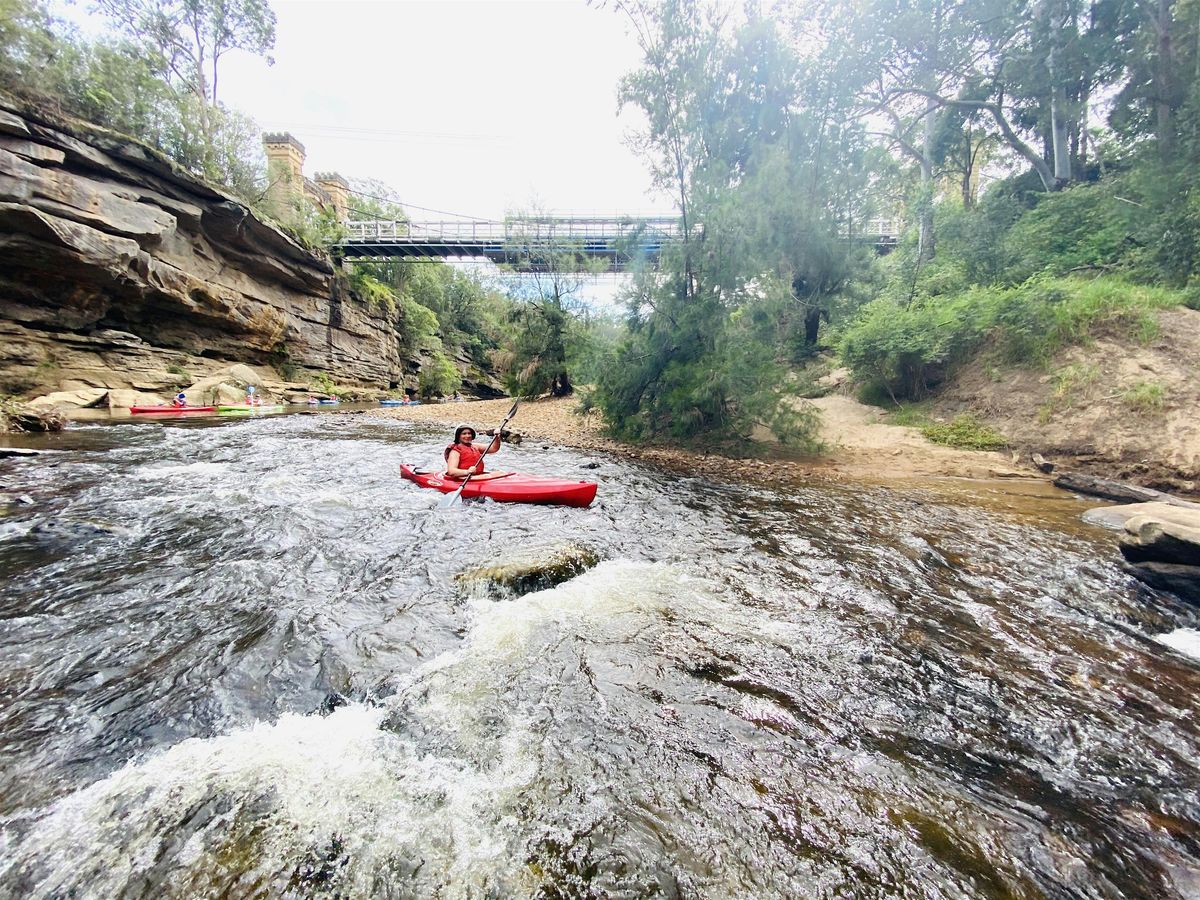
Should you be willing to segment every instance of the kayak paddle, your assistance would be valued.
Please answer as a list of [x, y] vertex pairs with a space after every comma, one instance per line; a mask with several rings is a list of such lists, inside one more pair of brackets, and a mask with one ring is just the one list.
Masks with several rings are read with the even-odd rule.
[[[445, 495], [438, 505], [439, 509], [448, 509], [461, 502], [462, 491], [475, 473], [474, 466], [464, 479], [457, 490], [450, 494]], [[493, 443], [498, 448], [502, 433], [504, 428], [517, 412], [520, 399], [516, 399], [504, 420], [496, 431], [492, 441], [476, 466], [483, 462], [483, 458], [491, 451]]]

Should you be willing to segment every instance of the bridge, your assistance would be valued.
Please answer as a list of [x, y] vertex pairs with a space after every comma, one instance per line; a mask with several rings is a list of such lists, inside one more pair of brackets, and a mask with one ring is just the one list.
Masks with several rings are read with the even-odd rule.
[[[333, 246], [334, 256], [345, 261], [373, 262], [405, 260], [420, 261], [448, 260], [487, 261], [522, 271], [540, 271], [568, 266], [580, 272], [599, 268], [613, 273], [656, 264], [664, 248], [682, 241], [682, 229], [678, 218], [546, 217], [513, 217], [503, 221], [477, 220], [408, 222], [400, 221], [346, 221], [347, 236]], [[873, 243], [884, 252], [895, 244], [899, 228], [888, 219], [870, 220], [851, 237]]]
[[348, 261], [479, 259], [521, 270], [536, 271], [564, 265], [585, 269], [585, 259], [599, 259], [607, 271], [623, 271], [641, 263], [653, 264], [667, 245], [680, 242], [683, 234], [676, 218], [523, 217], [501, 221], [481, 220], [406, 222], [398, 221], [352, 221], [344, 223], [349, 234], [334, 246], [335, 254]]

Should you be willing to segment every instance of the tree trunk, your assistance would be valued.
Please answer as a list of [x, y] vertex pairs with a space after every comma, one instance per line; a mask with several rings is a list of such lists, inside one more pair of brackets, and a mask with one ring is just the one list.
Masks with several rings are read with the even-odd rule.
[[1062, 81], [1061, 60], [1063, 33], [1066, 26], [1066, 17], [1059, 0], [1047, 0], [1045, 8], [1049, 45], [1047, 62], [1051, 85], [1050, 108], [1050, 140], [1055, 188], [1060, 188], [1071, 180], [1071, 161], [1070, 156], [1066, 91]]
[[933, 188], [933, 156], [937, 111], [939, 106], [931, 97], [927, 102], [922, 140], [921, 164], [921, 193], [918, 212], [918, 264], [926, 263], [934, 257], [935, 247]]
[[1155, 69], [1156, 121], [1156, 128], [1160, 157], [1165, 159], [1169, 156], [1172, 142], [1172, 109], [1171, 66], [1172, 46], [1170, 37], [1171, 9], [1173, 0], [1158, 0], [1155, 26], [1157, 34], [1157, 56]]
[[568, 374], [565, 371], [558, 374], [552, 383], [551, 388], [551, 395], [555, 397], [561, 397], [570, 395], [573, 390]]
[[821, 308], [812, 308], [805, 313], [805, 347], [812, 347], [816, 345], [818, 340], [819, 330], [822, 319], [828, 322], [829, 316], [827, 311]]

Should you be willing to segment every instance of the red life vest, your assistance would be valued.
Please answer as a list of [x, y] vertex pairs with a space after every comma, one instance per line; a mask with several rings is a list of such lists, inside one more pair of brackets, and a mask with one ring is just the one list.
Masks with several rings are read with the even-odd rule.
[[480, 474], [485, 470], [482, 462], [484, 454], [479, 451], [471, 444], [460, 444], [449, 444], [444, 451], [444, 456], [448, 462], [450, 451], [457, 450], [460, 456], [458, 469], [472, 470], [476, 463], [480, 463], [478, 470], [472, 474]]

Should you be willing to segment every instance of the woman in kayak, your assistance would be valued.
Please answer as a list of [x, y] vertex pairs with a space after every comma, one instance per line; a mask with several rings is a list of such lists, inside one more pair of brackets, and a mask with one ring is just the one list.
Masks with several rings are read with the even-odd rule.
[[510, 474], [501, 472], [484, 474], [484, 463], [483, 458], [486, 454], [495, 452], [499, 449], [500, 439], [499, 434], [486, 446], [472, 443], [477, 434], [471, 426], [461, 425], [455, 429], [454, 442], [446, 447], [444, 454], [446, 461], [446, 475], [451, 478], [462, 480], [470, 473], [472, 482], [493, 479]]

